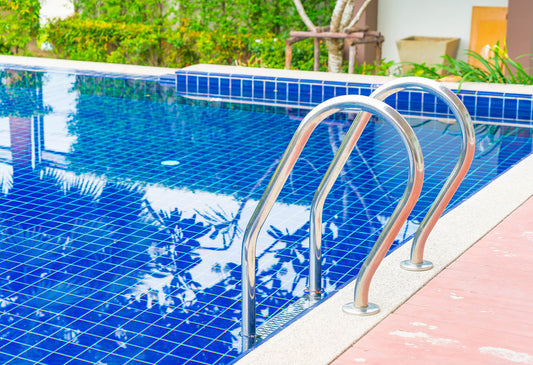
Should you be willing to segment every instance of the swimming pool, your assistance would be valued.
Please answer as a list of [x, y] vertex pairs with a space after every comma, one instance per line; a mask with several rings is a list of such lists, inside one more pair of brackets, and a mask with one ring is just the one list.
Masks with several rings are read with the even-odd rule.
[[[240, 248], [243, 230], [296, 126], [308, 110], [289, 105], [240, 104], [222, 100], [197, 100], [177, 94], [175, 85], [163, 83], [158, 79], [47, 72], [5, 71], [3, 75], [0, 160], [2, 183], [0, 304], [2, 308], [0, 358], [5, 363], [177, 363], [208, 364], [232, 362], [240, 353]], [[353, 278], [404, 188], [408, 161], [400, 139], [389, 126], [376, 119], [363, 134], [344, 174], [336, 184], [327, 200], [324, 215], [324, 289], [329, 295]], [[308, 210], [314, 192], [353, 116], [340, 114], [321, 125], [313, 135], [258, 240], [258, 324], [301, 297], [306, 287]], [[473, 166], [451, 204], [457, 204], [531, 152], [531, 128], [479, 123], [476, 127], [478, 143]], [[396, 245], [410, 237], [458, 157], [460, 139], [456, 127], [437, 113], [410, 119], [422, 145], [427, 168], [421, 202], [415, 208]]]

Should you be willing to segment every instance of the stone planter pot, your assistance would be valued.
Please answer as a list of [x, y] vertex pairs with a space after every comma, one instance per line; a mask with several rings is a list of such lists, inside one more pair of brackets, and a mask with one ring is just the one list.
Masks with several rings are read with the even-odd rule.
[[[443, 64], [444, 60], [442, 56], [447, 55], [453, 58], [457, 57], [457, 51], [459, 42], [459, 38], [428, 37], [422, 36], [411, 36], [397, 41], [397, 46], [401, 62], [411, 62], [419, 64], [424, 63], [429, 66], [437, 64]], [[403, 64], [402, 69], [404, 73], [412, 66], [404, 65]], [[439, 73], [443, 73], [442, 69]]]

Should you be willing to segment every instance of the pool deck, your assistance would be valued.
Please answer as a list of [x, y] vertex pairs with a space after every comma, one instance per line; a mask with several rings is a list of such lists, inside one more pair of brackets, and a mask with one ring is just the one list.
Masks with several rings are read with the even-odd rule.
[[359, 340], [331, 364], [335, 365], [360, 364], [397, 364], [401, 363], [420, 364], [533, 364], [533, 197], [526, 202], [439, 274], [406, 302]]

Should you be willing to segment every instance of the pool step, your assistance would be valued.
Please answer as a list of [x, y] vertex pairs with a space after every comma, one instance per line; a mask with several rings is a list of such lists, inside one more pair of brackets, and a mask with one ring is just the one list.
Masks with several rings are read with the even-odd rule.
[[257, 342], [261, 341], [280, 328], [284, 326], [290, 321], [310, 307], [314, 304], [318, 302], [318, 300], [307, 295], [302, 297], [274, 316], [268, 319], [261, 325], [257, 329]]

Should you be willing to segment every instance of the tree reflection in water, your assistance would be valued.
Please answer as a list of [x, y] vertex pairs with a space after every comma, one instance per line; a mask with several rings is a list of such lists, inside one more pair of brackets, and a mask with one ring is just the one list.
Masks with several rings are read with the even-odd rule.
[[[10, 121], [11, 161], [0, 161], [2, 192], [0, 199], [0, 297], [2, 336], [9, 341], [8, 352], [0, 352], [0, 359], [6, 363], [15, 354], [24, 353], [24, 358], [39, 362], [52, 353], [79, 356], [90, 362], [122, 363], [133, 357], [153, 364], [168, 354], [177, 363], [193, 358], [206, 363], [227, 362], [239, 354], [240, 291], [241, 279], [240, 254], [243, 230], [304, 111], [273, 109], [261, 114], [252, 106], [221, 105], [217, 109], [203, 102], [177, 101], [173, 91], [151, 82], [77, 76], [74, 91], [77, 95], [76, 110], [68, 119], [68, 129], [74, 141], [64, 163], [44, 159], [44, 139], [34, 135], [47, 124], [46, 113], [53, 112], [42, 104], [42, 82], [32, 73], [18, 73], [16, 88], [3, 78], [2, 101]], [[327, 294], [354, 277], [403, 190], [405, 166], [401, 142], [374, 120], [367, 128], [325, 204], [323, 229], [324, 287]], [[302, 296], [307, 283], [309, 244], [309, 205], [315, 190], [349, 125], [350, 117], [328, 120], [312, 137], [259, 238], [257, 299], [259, 323]], [[405, 240], [415, 229], [427, 206], [417, 206], [403, 233]], [[457, 137], [447, 129], [428, 135], [430, 139], [438, 135], [446, 155], [448, 142]], [[472, 180], [482, 185], [487, 172], [473, 172]], [[444, 179], [441, 172], [427, 174], [439, 184]], [[168, 159], [180, 162], [172, 167], [160, 165]], [[503, 138], [498, 149], [510, 140]], [[393, 162], [382, 163], [384, 156]]]

